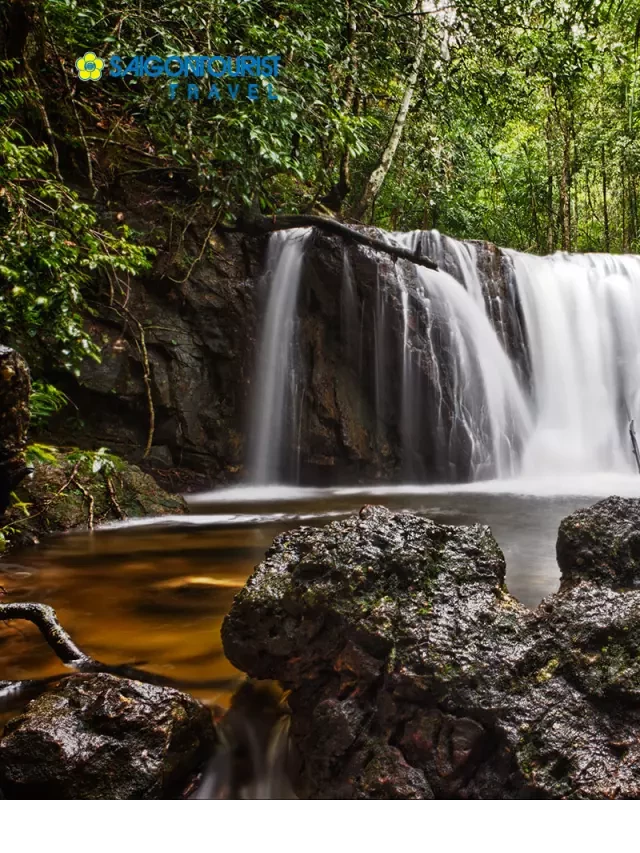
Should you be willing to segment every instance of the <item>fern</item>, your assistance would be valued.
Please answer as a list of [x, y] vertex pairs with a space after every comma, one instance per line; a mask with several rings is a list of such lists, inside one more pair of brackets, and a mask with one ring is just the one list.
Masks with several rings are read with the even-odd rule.
[[12, 499], [11, 504], [11, 508], [20, 511], [27, 518], [30, 514], [30, 507], [33, 505], [29, 502], [26, 502], [20, 499], [16, 493], [12, 491], [11, 496]]
[[76, 450], [71, 452], [67, 458], [68, 462], [74, 465], [80, 462], [80, 468], [84, 469], [87, 473], [95, 474], [101, 471], [107, 475], [117, 472], [122, 471], [124, 467], [123, 461], [117, 456], [109, 452], [107, 448], [103, 447], [96, 451]]
[[46, 383], [40, 380], [36, 380], [33, 384], [29, 402], [31, 417], [31, 422], [34, 427], [43, 427], [52, 416], [62, 410], [65, 406], [71, 402], [67, 396], [54, 386]]
[[31, 466], [37, 464], [47, 464], [54, 465], [58, 464], [58, 458], [56, 455], [56, 449], [50, 446], [41, 444], [30, 444], [26, 450], [26, 456], [27, 464]]

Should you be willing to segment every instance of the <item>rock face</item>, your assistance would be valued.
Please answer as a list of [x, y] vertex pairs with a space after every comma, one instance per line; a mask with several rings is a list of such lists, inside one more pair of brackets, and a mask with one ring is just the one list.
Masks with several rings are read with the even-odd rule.
[[[161, 472], [172, 467], [198, 471], [212, 481], [234, 479], [240, 469], [256, 333], [254, 299], [261, 272], [266, 241], [235, 234], [219, 234], [205, 218], [189, 219], [183, 191], [163, 187], [135, 186], [114, 203], [105, 224], [116, 228], [122, 220], [142, 235], [141, 239], [158, 250], [152, 273], [131, 281], [124, 294], [116, 294], [116, 301], [126, 301], [127, 312], [124, 316], [107, 291], [98, 310], [86, 319], [86, 325], [100, 351], [101, 363], [86, 359], [77, 380], [65, 373], [49, 373], [48, 378], [68, 394], [78, 410], [69, 407], [50, 423], [51, 433], [43, 438], [53, 444], [65, 444], [72, 429], [75, 443], [91, 448], [103, 446], [139, 465], [148, 436], [149, 410], [139, 323], [143, 326], [149, 369], [148, 381], [155, 414], [153, 446], [145, 465]], [[78, 416], [84, 424], [77, 429]]]
[[[471, 478], [474, 441], [459, 415], [460, 371], [453, 354], [457, 346], [447, 311], [437, 304], [427, 309], [414, 265], [313, 229], [306, 240], [298, 305], [299, 324], [296, 337], [295, 400], [304, 402], [301, 413], [291, 412], [292, 429], [288, 443], [299, 444], [299, 460], [291, 453], [291, 470], [282, 472], [313, 484], [360, 480], [463, 481]], [[488, 313], [502, 343], [526, 383], [529, 373], [527, 349], [510, 258], [496, 246], [479, 242], [473, 246], [479, 280]], [[420, 253], [434, 257], [443, 271], [464, 282], [460, 244], [426, 231], [420, 235]], [[485, 432], [491, 430], [481, 406], [475, 414]], [[515, 447], [519, 439], [514, 434], [510, 439]]]
[[[138, 465], [147, 439], [149, 415], [143, 352], [135, 317], [143, 323], [149, 369], [147, 377], [155, 411], [153, 447], [144, 464], [161, 473], [176, 467], [195, 471], [211, 482], [226, 482], [243, 477], [261, 319], [264, 315], [263, 267], [268, 239], [217, 232], [207, 220], [179, 222], [185, 203], [179, 193], [158, 187], [129, 193], [113, 205], [114, 227], [122, 219], [159, 251], [151, 274], [131, 281], [126, 294], [128, 323], [112, 304], [112, 294], [105, 292], [102, 306], [86, 322], [102, 357], [101, 364], [86, 360], [78, 381], [63, 373], [47, 377], [68, 394], [79, 411], [68, 408], [51, 424], [52, 434], [43, 440], [63, 445], [71, 429], [82, 447], [106, 446]], [[298, 307], [297, 361], [298, 399], [305, 401], [294, 438], [301, 452], [291, 466], [303, 481], [316, 484], [393, 478], [468, 480], [472, 445], [465, 430], [456, 428], [452, 395], [457, 379], [447, 360], [447, 323], [437, 330], [437, 365], [424, 338], [424, 309], [418, 309], [412, 286], [414, 266], [315, 230], [307, 240]], [[526, 372], [526, 350], [507, 257], [492, 244], [478, 243], [477, 256], [487, 306], [505, 346]], [[403, 307], [398, 282], [400, 276], [408, 282], [408, 314], [412, 339], [406, 356], [411, 361], [415, 408], [409, 435], [402, 423]], [[461, 280], [463, 274], [452, 244], [441, 239], [440, 267]], [[437, 451], [443, 429], [454, 429], [451, 455]], [[424, 234], [425, 254], [433, 250], [433, 239]]]
[[28, 366], [23, 358], [11, 348], [0, 345], [0, 517], [2, 517], [9, 503], [11, 492], [29, 472], [25, 464], [24, 454], [29, 423], [29, 410], [30, 376]]
[[562, 571], [563, 584], [567, 585], [584, 580], [603, 581], [615, 586], [626, 587], [637, 586], [640, 581], [640, 501], [612, 497], [590, 508], [578, 511], [564, 520], [560, 526], [557, 544], [557, 559]]
[[303, 797], [376, 798], [627, 798], [640, 796], [640, 746], [637, 735], [640, 718], [640, 592], [628, 591], [629, 562], [606, 550], [619, 534], [600, 540], [599, 569], [594, 561], [581, 573], [573, 567], [563, 543], [568, 530], [586, 530], [583, 544], [575, 533], [573, 549], [593, 548], [591, 530], [607, 530], [611, 518], [621, 525], [624, 510], [632, 521], [622, 535], [629, 541], [630, 527], [640, 532], [640, 502], [612, 498], [563, 521], [558, 548], [565, 555], [562, 589], [532, 613], [506, 592], [504, 559], [488, 528], [442, 526], [410, 513], [392, 513], [380, 507], [365, 507], [358, 516], [320, 529], [302, 528], [279, 536], [238, 597], [222, 628], [225, 652], [234, 664], [255, 677], [277, 679], [291, 692], [292, 740], [301, 757], [297, 793]]
[[52, 690], [30, 703], [23, 715], [9, 722], [0, 743], [0, 788], [6, 798], [69, 799], [155, 799], [179, 796], [193, 775], [207, 759], [215, 742], [215, 735], [209, 710], [192, 698], [175, 690], [101, 674], [69, 677]]

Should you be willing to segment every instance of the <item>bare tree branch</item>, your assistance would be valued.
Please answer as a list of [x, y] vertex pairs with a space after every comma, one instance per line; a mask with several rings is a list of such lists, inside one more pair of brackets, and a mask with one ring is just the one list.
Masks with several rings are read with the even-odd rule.
[[[47, 605], [32, 603], [8, 603], [0, 605], [0, 621], [21, 620], [29, 621], [37, 627], [52, 650], [63, 663], [81, 673], [90, 673], [103, 672], [151, 684], [174, 687], [178, 689], [219, 688], [228, 688], [234, 682], [227, 679], [212, 679], [202, 682], [182, 683], [170, 678], [145, 671], [129, 664], [113, 665], [102, 663], [84, 652], [76, 645], [61, 625], [53, 608]], [[13, 682], [0, 680], [0, 712], [6, 710], [14, 702], [39, 693], [52, 681], [58, 680], [61, 676], [51, 676], [43, 679], [32, 679]]]
[[408, 249], [392, 245], [354, 229], [329, 217], [306, 214], [279, 214], [272, 217], [263, 216], [244, 209], [237, 219], [235, 228], [226, 230], [234, 230], [251, 235], [258, 236], [277, 231], [295, 228], [315, 227], [341, 237], [346, 240], [364, 245], [397, 258], [404, 259], [433, 270], [438, 270], [437, 264], [428, 257], [413, 252]]

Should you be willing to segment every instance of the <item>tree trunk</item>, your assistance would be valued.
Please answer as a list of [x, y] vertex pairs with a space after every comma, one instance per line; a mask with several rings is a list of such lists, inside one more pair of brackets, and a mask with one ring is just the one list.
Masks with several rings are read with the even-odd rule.
[[571, 221], [570, 188], [571, 181], [570, 168], [571, 164], [570, 157], [570, 136], [568, 127], [566, 121], [562, 123], [563, 147], [562, 165], [560, 187], [561, 228], [562, 232], [562, 249], [565, 251], [571, 251]]
[[[359, 111], [359, 103], [356, 94], [356, 77], [358, 66], [358, 58], [355, 43], [357, 28], [356, 13], [353, 7], [352, 0], [345, 0], [345, 46], [347, 65], [347, 72], [343, 95], [343, 109], [346, 115], [350, 112], [357, 116]], [[345, 146], [340, 158], [338, 181], [333, 185], [329, 191], [320, 201], [322, 205], [337, 213], [341, 211], [343, 203], [351, 188], [349, 147]]]
[[[603, 211], [604, 230], [605, 242], [605, 251], [610, 253], [610, 237], [608, 207], [607, 194], [607, 180], [606, 157], [605, 145], [603, 140], [600, 148], [601, 157], [602, 179]], [[604, 103], [601, 100], [600, 109], [600, 139], [604, 140], [605, 136]], [[600, 77], [602, 92], [605, 87], [604, 64], [600, 64]]]
[[379, 163], [370, 176], [366, 184], [362, 195], [354, 211], [356, 218], [361, 219], [369, 208], [374, 204], [391, 166], [403, 133], [404, 128], [411, 104], [418, 76], [425, 52], [428, 29], [426, 21], [427, 5], [427, 0], [419, 0], [420, 21], [419, 25], [418, 45], [401, 104], [395, 119], [387, 145], [383, 152]]
[[34, 32], [42, 12], [41, 0], [12, 0], [14, 1], [0, 4], [0, 58], [15, 59], [23, 60], [29, 36]]
[[547, 249], [548, 253], [552, 253], [555, 248], [555, 235], [554, 222], [553, 199], [553, 162], [552, 131], [552, 122], [551, 115], [548, 115], [546, 122], [546, 143], [547, 165]]
[[605, 235], [605, 251], [610, 252], [610, 239], [607, 195], [607, 181], [606, 158], [605, 147], [603, 143], [601, 146], [602, 184], [603, 204], [604, 233]]
[[11, 493], [30, 471], [25, 464], [25, 453], [29, 420], [30, 375], [26, 361], [14, 350], [0, 345], [0, 518], [3, 516], [10, 502]]

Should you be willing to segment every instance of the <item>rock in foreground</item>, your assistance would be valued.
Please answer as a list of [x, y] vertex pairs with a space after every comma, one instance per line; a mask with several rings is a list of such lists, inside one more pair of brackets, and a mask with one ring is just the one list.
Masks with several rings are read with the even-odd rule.
[[210, 754], [215, 738], [210, 711], [193, 698], [170, 688], [160, 687], [103, 674], [87, 676], [72, 676], [30, 703], [23, 715], [10, 722], [0, 743], [0, 789], [7, 798], [68, 799], [153, 799], [177, 796]]
[[[599, 798], [640, 797], [640, 658], [640, 593], [625, 589], [606, 568], [615, 555], [600, 554], [599, 568], [581, 577], [566, 578], [561, 591], [531, 613], [506, 592], [504, 559], [488, 528], [443, 526], [410, 513], [393, 513], [379, 507], [365, 507], [358, 516], [320, 529], [302, 528], [280, 535], [237, 598], [223, 626], [224, 649], [231, 661], [254, 677], [278, 679], [291, 693], [292, 739], [301, 760], [296, 792], [303, 797], [376, 798]], [[590, 526], [602, 526], [613, 509], [607, 500], [588, 511]], [[637, 513], [640, 503], [632, 500], [625, 509]]]

